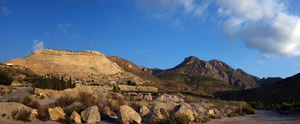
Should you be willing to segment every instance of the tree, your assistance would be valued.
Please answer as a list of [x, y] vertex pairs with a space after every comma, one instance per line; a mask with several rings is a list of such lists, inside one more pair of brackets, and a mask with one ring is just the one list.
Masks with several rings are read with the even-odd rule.
[[7, 72], [3, 71], [0, 71], [0, 84], [3, 85], [11, 85], [11, 84], [14, 79], [10, 76], [9, 76]]

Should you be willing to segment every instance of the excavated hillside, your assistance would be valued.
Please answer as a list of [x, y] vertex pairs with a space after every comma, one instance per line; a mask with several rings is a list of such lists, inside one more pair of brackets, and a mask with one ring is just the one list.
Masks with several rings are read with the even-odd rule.
[[58, 75], [72, 76], [73, 79], [77, 79], [89, 82], [107, 82], [112, 81], [124, 83], [128, 80], [134, 81], [138, 84], [142, 84], [148, 81], [143, 79], [142, 79], [135, 75], [131, 73], [125, 71], [114, 62], [110, 61], [105, 55], [99, 52], [95, 51], [69, 51], [63, 50], [43, 49], [45, 50], [36, 51], [24, 58], [13, 59], [10, 61], [5, 62], [5, 64], [11, 64], [20, 68], [27, 68], [37, 74], [42, 75], [48, 75], [50, 74], [60, 76]]

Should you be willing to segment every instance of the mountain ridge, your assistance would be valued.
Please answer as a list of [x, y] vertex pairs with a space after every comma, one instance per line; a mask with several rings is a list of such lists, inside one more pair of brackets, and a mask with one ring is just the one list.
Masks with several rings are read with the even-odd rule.
[[218, 80], [223, 81], [232, 86], [234, 86], [238, 88], [247, 89], [255, 88], [259, 87], [259, 85], [255, 80], [256, 77], [249, 74], [240, 69], [234, 70], [236, 69], [234, 69], [224, 62], [217, 60], [213, 60], [207, 61], [201, 60], [198, 58], [194, 56], [190, 56], [185, 58], [182, 62], [173, 68], [164, 70], [156, 69], [152, 70], [153, 69], [148, 69], [142, 68], [143, 71], [147, 70], [151, 70], [151, 74], [161, 78], [163, 77], [167, 77], [171, 75], [178, 74], [197, 76], [210, 77]]

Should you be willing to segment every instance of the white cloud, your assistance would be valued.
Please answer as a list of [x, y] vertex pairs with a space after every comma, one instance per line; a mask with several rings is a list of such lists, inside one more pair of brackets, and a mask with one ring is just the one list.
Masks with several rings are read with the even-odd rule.
[[286, 4], [278, 0], [229, 0], [223, 1], [217, 1], [216, 3], [219, 7], [217, 14], [223, 19], [221, 25], [221, 32], [225, 35], [231, 40], [239, 38], [243, 40], [247, 48], [258, 50], [261, 58], [266, 58], [270, 59], [279, 57], [283, 57], [300, 56], [300, 17], [298, 16], [289, 14], [286, 9]]
[[1, 6], [0, 9], [0, 15], [6, 15], [4, 16], [11, 15], [12, 14], [11, 10], [4, 6]]
[[68, 29], [71, 25], [71, 23], [66, 23], [68, 24], [58, 24], [58, 28], [62, 33], [62, 34], [66, 35], [67, 31], [67, 27]]
[[178, 24], [184, 27], [183, 20], [187, 17], [204, 17], [209, 15], [208, 6], [214, 4], [217, 9], [213, 12], [210, 12], [215, 14], [210, 17], [213, 17], [219, 25], [220, 32], [229, 39], [233, 41], [236, 39], [242, 40], [245, 44], [247, 48], [257, 50], [261, 53], [259, 57], [263, 58], [272, 59], [280, 57], [285, 57], [300, 56], [300, 16], [290, 14], [287, 10], [287, 1], [279, 0], [217, 0], [212, 2], [212, 0], [204, 0], [200, 1], [194, 0], [135, 0], [135, 2], [139, 8], [145, 11], [151, 17], [168, 23], [172, 28]]
[[34, 45], [32, 47], [34, 51], [36, 51], [44, 49], [44, 45], [43, 41], [37, 40], [33, 40]]
[[[206, 16], [208, 13], [207, 8], [211, 2], [211, 0], [205, 0], [201, 1], [193, 0], [134, 0], [136, 4], [140, 9], [145, 11], [150, 17], [161, 21], [169, 23], [170, 26], [178, 28], [178, 26], [173, 26], [179, 24], [179, 20], [181, 24], [181, 19], [177, 18], [179, 12], [183, 16], [199, 17]], [[180, 25], [181, 28], [184, 25]]]

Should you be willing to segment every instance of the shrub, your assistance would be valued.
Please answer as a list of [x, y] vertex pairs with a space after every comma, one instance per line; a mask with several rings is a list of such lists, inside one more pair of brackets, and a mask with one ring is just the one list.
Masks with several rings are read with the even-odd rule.
[[38, 110], [38, 114], [37, 118], [43, 121], [47, 121], [49, 118], [49, 114], [47, 110], [47, 107], [39, 107]]
[[16, 98], [10, 98], [5, 101], [7, 102], [15, 102], [20, 103], [21, 102], [20, 99]]
[[292, 109], [292, 104], [289, 104], [285, 102], [283, 102], [280, 108], [281, 111], [290, 110]]
[[6, 113], [4, 113], [0, 116], [5, 117], [6, 115]]
[[76, 99], [81, 103], [86, 107], [89, 107], [93, 105], [94, 104], [92, 100], [92, 95], [84, 92], [80, 92], [79, 95], [80, 96]]
[[29, 119], [31, 112], [29, 110], [23, 109], [19, 112], [18, 118], [16, 119], [21, 120], [24, 122], [30, 122], [30, 119]]
[[41, 106], [38, 102], [39, 101], [33, 101], [33, 99], [31, 97], [27, 96], [26, 95], [23, 99], [22, 104], [23, 104], [29, 107], [37, 109]]
[[168, 123], [171, 124], [190, 124], [191, 122], [191, 121], [188, 115], [182, 114], [178, 115], [180, 116], [175, 117], [173, 113], [172, 116], [171, 114], [168, 118]]
[[136, 82], [135, 82], [128, 80], [127, 82], [127, 86], [128, 85], [136, 86]]
[[243, 113], [250, 114], [255, 114], [255, 112], [253, 108], [252, 109], [250, 105], [246, 105], [242, 110]]
[[70, 117], [67, 115], [66, 114], [65, 119], [59, 119], [59, 121], [63, 124], [74, 124], [75, 122], [74, 123], [71, 119], [70, 121]]
[[7, 72], [3, 71], [0, 71], [0, 84], [3, 85], [8, 85], [6, 86], [10, 85], [11, 85], [11, 84], [14, 79], [10, 76], [9, 76]]
[[60, 107], [65, 107], [70, 105], [75, 102], [76, 99], [69, 96], [61, 96], [58, 100], [57, 98], [57, 102]]

